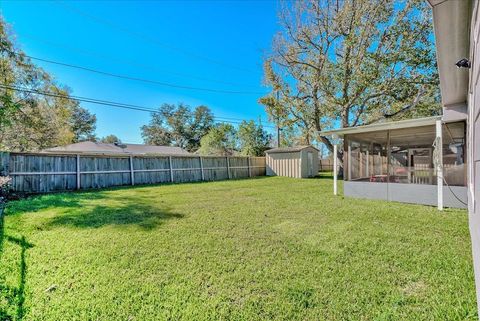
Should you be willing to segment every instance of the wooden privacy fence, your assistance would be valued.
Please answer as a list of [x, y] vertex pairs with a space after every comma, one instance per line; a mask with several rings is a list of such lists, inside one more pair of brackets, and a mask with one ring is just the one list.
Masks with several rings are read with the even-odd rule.
[[11, 176], [13, 191], [29, 193], [43, 193], [48, 192], [81, 189], [104, 188], [113, 186], [175, 182], [215, 181], [219, 180], [265, 176], [266, 172], [265, 157], [257, 157], [175, 156], [104, 155], [84, 154], [58, 154], [32, 153], [0, 153], [0, 176]]
[[[320, 159], [319, 162], [319, 171], [322, 172], [329, 172], [333, 171], [334, 166], [333, 163], [333, 159], [328, 158], [326, 159]], [[340, 167], [338, 164], [337, 168], [338, 166], [337, 171]]]

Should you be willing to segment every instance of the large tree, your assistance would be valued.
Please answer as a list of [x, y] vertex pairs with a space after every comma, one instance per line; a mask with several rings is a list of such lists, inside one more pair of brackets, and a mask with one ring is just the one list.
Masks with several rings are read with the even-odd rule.
[[265, 152], [269, 147], [272, 137], [264, 130], [262, 124], [257, 124], [252, 120], [248, 121], [242, 121], [238, 128], [238, 134], [239, 146], [241, 154], [245, 156], [263, 156]]
[[33, 97], [27, 102], [21, 103], [18, 109], [9, 116], [8, 123], [0, 132], [0, 149], [10, 151], [37, 151], [46, 148], [61, 145], [65, 145], [71, 143], [73, 139], [73, 133], [69, 125], [70, 111], [58, 98], [44, 97]]
[[71, 129], [74, 135], [73, 142], [78, 142], [90, 140], [96, 140], [95, 132], [96, 128], [96, 116], [88, 111], [88, 110], [82, 107], [78, 103], [74, 103], [71, 107], [70, 123]]
[[319, 137], [318, 131], [338, 126], [347, 127], [370, 123], [385, 118], [396, 118], [438, 114], [440, 110], [438, 80], [435, 64], [435, 55], [432, 40], [430, 11], [423, 0], [396, 1], [392, 0], [307, 0], [290, 3], [285, 3], [280, 12], [282, 31], [275, 37], [272, 52], [264, 61], [265, 83], [272, 88], [272, 93], [260, 99], [272, 120], [283, 126], [296, 125], [302, 127], [307, 141], [315, 139], [324, 143], [331, 151], [332, 145], [328, 137]]
[[200, 140], [210, 129], [213, 125], [213, 115], [209, 108], [205, 106], [198, 106], [193, 110], [187, 105], [181, 103], [177, 105], [169, 104], [163, 104], [156, 112], [152, 114], [149, 124], [141, 127], [142, 136], [146, 144], [157, 145], [171, 145], [180, 147], [190, 151], [196, 151], [200, 146]]
[[32, 67], [27, 58], [23, 55], [14, 54], [17, 49], [11, 39], [12, 35], [10, 29], [7, 25], [2, 16], [0, 16], [0, 83], [2, 86], [0, 90], [0, 131], [11, 124], [11, 117], [19, 110], [22, 103], [27, 103], [29, 96], [27, 93], [19, 93], [12, 89], [13, 86], [25, 86], [34, 85], [42, 82], [48, 76], [43, 71]]
[[206, 135], [201, 138], [201, 146], [198, 152], [203, 155], [208, 155], [229, 156], [235, 153], [237, 146], [237, 132], [234, 126], [230, 124], [223, 123], [213, 126]]
[[100, 142], [103, 143], [112, 144], [117, 143], [121, 143], [121, 141], [116, 135], [112, 134], [111, 134], [109, 135], [108, 135], [99, 139]]
[[0, 15], [0, 150], [15, 151], [33, 151], [55, 146], [69, 144], [83, 138], [91, 137], [95, 128], [95, 116], [79, 106], [79, 102], [70, 98], [68, 88], [58, 85], [50, 74], [38, 67], [14, 44], [12, 33]]

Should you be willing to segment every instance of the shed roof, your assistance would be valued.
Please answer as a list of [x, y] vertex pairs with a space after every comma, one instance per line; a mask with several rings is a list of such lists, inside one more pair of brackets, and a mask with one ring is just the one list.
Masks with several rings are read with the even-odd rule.
[[266, 151], [267, 154], [272, 153], [289, 153], [298, 152], [304, 149], [308, 148], [312, 148], [318, 151], [318, 149], [310, 145], [307, 145], [303, 146], [299, 146], [289, 147], [277, 148], [271, 149]]
[[146, 145], [138, 144], [114, 144], [87, 141], [63, 146], [46, 149], [41, 152], [48, 153], [86, 153], [119, 154], [142, 155], [150, 154], [155, 155], [161, 154], [164, 155], [189, 155], [191, 154], [179, 147]]

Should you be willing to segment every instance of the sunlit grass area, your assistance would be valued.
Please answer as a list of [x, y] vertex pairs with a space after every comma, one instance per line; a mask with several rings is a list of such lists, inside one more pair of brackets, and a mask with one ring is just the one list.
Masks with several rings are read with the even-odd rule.
[[277, 177], [206, 183], [154, 186], [47, 195], [9, 203], [0, 233], [0, 320], [343, 320], [475, 320], [476, 311], [472, 261], [466, 210], [438, 211], [433, 207], [333, 197], [331, 178], [324, 176], [320, 178], [303, 180]]

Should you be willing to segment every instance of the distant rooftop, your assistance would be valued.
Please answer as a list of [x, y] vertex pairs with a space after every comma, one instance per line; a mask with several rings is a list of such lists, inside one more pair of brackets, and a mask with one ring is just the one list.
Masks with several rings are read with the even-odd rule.
[[141, 155], [190, 155], [190, 153], [179, 147], [146, 145], [140, 144], [114, 144], [86, 141], [83, 142], [57, 147], [45, 149], [41, 152], [50, 153], [82, 153], [105, 154], [118, 154]]

